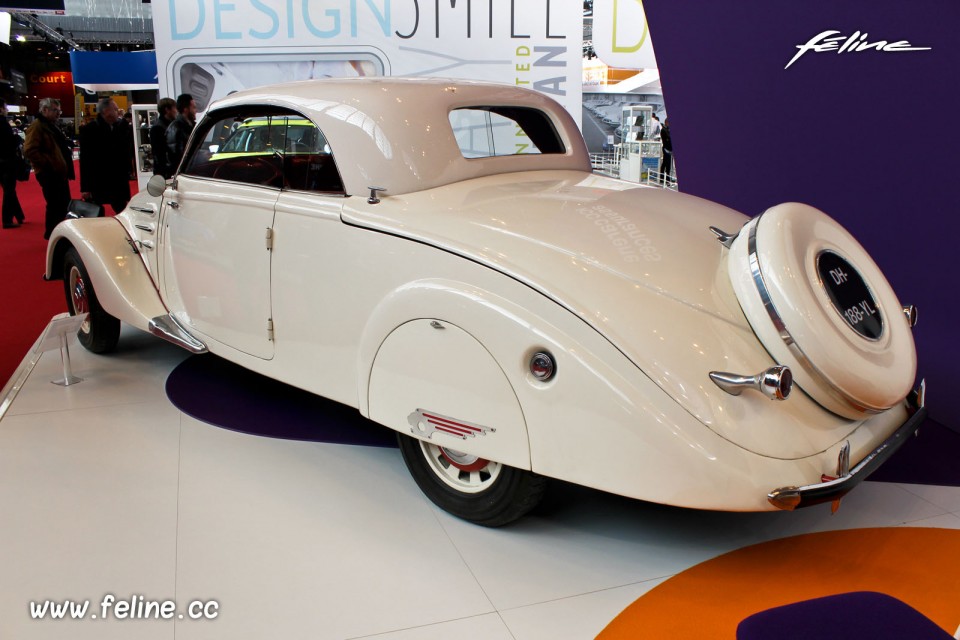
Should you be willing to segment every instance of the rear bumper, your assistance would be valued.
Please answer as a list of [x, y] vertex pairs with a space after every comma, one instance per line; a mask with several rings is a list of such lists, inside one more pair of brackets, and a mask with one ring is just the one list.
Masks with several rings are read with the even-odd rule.
[[926, 416], [925, 401], [925, 381], [906, 400], [910, 417], [891, 436], [865, 457], [843, 477], [825, 482], [798, 487], [790, 486], [775, 489], [768, 494], [768, 501], [779, 509], [791, 511], [797, 509], [840, 499], [877, 469], [905, 443], [908, 437], [916, 432]]

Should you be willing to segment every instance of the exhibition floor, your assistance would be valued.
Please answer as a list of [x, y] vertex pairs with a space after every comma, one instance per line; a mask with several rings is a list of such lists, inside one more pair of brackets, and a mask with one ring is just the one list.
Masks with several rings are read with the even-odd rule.
[[[735, 514], [692, 511], [639, 502], [557, 482], [552, 484], [544, 504], [523, 520], [500, 530], [469, 525], [437, 509], [419, 492], [395, 448], [291, 440], [241, 433], [201, 422], [178, 409], [167, 397], [165, 380], [189, 354], [125, 326], [117, 354], [97, 357], [73, 345], [73, 370], [84, 382], [66, 387], [49, 383], [63, 374], [58, 352], [45, 352], [20, 384], [7, 385], [11, 399], [0, 425], [0, 638], [165, 639], [329, 638], [534, 640], [594, 638], [632, 605], [635, 619], [619, 618], [620, 637], [665, 637], [649, 631], [673, 624], [657, 617], [688, 609], [703, 638], [715, 637], [711, 620], [697, 620], [698, 600], [714, 597], [704, 586], [673, 592], [673, 606], [645, 613], [640, 604], [699, 564], [758, 543], [814, 533], [868, 528], [960, 536], [960, 487], [868, 481], [847, 497], [836, 516], [825, 506], [794, 513]], [[926, 589], [938, 602], [909, 602], [952, 634], [960, 622], [960, 601], [952, 556], [943, 558], [939, 570], [922, 569], [950, 582]], [[173, 601], [183, 620], [121, 619], [108, 594], [142, 611], [148, 601]], [[91, 603], [83, 619], [39, 619], [40, 608], [45, 601]], [[827, 593], [845, 592], [844, 578], [825, 572], [822, 581]], [[889, 591], [883, 583], [848, 575], [852, 587]], [[916, 579], [900, 576], [897, 580], [918, 587]], [[784, 585], [803, 579], [783, 574]], [[765, 574], [777, 574], [777, 566], [763, 566]], [[810, 566], [826, 558], [808, 557]]]

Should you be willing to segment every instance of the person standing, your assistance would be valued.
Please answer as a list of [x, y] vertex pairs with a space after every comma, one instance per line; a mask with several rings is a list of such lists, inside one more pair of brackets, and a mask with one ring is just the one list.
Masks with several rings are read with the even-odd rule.
[[119, 213], [125, 208], [131, 197], [130, 182], [134, 153], [131, 126], [122, 117], [115, 101], [108, 97], [100, 100], [97, 106], [97, 118], [81, 127], [79, 136], [80, 150], [80, 186], [82, 199], [104, 206], [109, 204], [115, 213]]
[[6, 106], [0, 102], [0, 183], [2, 183], [3, 196], [2, 207], [2, 228], [16, 228], [24, 221], [24, 214], [16, 192], [17, 172], [17, 155], [22, 143], [20, 136], [14, 131], [6, 117]]
[[660, 134], [661, 128], [661, 124], [659, 119], [656, 113], [651, 113], [651, 117], [649, 121], [649, 133], [647, 137], [652, 140], [657, 138]]
[[176, 167], [170, 165], [166, 140], [166, 131], [176, 116], [176, 102], [170, 98], [162, 98], [157, 105], [159, 116], [154, 124], [150, 127], [149, 136], [152, 152], [154, 175], [161, 175], [166, 179], [171, 178]]
[[169, 166], [172, 172], [176, 171], [185, 152], [187, 143], [195, 125], [197, 110], [196, 103], [190, 94], [180, 94], [176, 100], [177, 116], [166, 130], [166, 136]]
[[46, 202], [44, 239], [48, 239], [54, 227], [65, 218], [71, 197], [69, 181], [75, 177], [71, 144], [55, 124], [61, 112], [59, 99], [45, 98], [40, 101], [40, 113], [27, 129], [23, 150], [24, 155], [32, 165]]
[[672, 142], [669, 125], [669, 119], [665, 117], [660, 133], [662, 145], [662, 157], [660, 171], [662, 181], [666, 184], [669, 180], [672, 167]]

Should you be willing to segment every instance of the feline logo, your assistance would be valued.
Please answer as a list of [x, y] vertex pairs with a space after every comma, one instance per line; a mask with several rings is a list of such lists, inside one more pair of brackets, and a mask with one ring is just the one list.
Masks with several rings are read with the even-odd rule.
[[916, 47], [904, 40], [890, 42], [885, 40], [871, 42], [867, 40], [869, 34], [856, 31], [850, 36], [841, 35], [841, 31], [833, 30], [826, 30], [816, 35], [804, 44], [795, 46], [799, 50], [787, 64], [784, 69], [788, 68], [809, 50], [818, 53], [834, 51], [839, 54], [873, 50], [890, 53], [897, 52], [930, 50], [932, 47]]

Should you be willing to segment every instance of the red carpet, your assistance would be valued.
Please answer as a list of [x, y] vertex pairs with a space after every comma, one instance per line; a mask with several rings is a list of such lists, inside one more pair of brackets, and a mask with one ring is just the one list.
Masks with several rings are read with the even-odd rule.
[[[35, 177], [31, 176], [30, 181], [17, 183], [17, 193], [25, 214], [25, 223], [17, 229], [0, 229], [0, 325], [4, 328], [0, 335], [0, 389], [4, 386], [52, 316], [66, 310], [62, 282], [46, 282], [41, 279], [45, 269], [46, 242], [43, 238], [45, 202]], [[70, 183], [73, 197], [79, 197], [79, 183], [75, 180]], [[131, 182], [131, 189], [136, 192], [136, 182]]]

